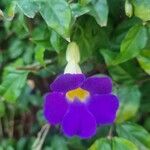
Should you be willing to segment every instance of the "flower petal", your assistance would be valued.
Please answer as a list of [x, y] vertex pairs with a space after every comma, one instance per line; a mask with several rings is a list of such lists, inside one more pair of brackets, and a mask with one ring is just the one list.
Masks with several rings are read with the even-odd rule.
[[53, 93], [49, 93], [45, 96], [44, 111], [44, 115], [47, 120], [49, 123], [54, 125], [59, 123], [62, 121], [62, 117], [63, 118], [65, 113], [66, 113], [68, 106], [68, 104], [63, 94], [62, 93], [54, 92]]
[[90, 112], [95, 116], [97, 124], [109, 124], [113, 123], [116, 117], [116, 113], [119, 106], [119, 102], [118, 98], [114, 95], [110, 94], [105, 94], [103, 95], [97, 95], [93, 96], [89, 102], [88, 107]]
[[84, 82], [82, 86], [82, 88], [89, 91], [90, 92], [92, 93], [90, 94], [106, 94], [111, 93], [112, 89], [112, 83], [111, 78], [107, 77], [90, 77], [88, 78], [84, 81]]
[[85, 79], [85, 78], [84, 74], [63, 74], [59, 76], [55, 79], [55, 80], [51, 85], [51, 87], [50, 85], [52, 91], [63, 92], [68, 92], [66, 91], [70, 90], [74, 89], [78, 87], [82, 84]]
[[85, 105], [79, 102], [75, 102], [71, 104], [69, 110], [65, 116], [62, 122], [62, 127], [63, 131], [67, 136], [71, 137], [76, 135], [82, 138], [89, 138], [95, 134], [96, 132], [96, 121], [94, 117], [88, 110]]

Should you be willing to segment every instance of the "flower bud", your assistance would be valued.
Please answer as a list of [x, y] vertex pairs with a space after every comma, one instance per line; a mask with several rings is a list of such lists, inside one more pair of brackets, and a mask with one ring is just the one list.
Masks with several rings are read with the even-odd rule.
[[71, 61], [66, 65], [64, 73], [78, 74], [81, 74], [82, 72], [78, 64], [79, 63], [76, 63], [72, 61]]
[[128, 17], [131, 17], [133, 14], [133, 7], [131, 3], [130, 4], [129, 0], [126, 0], [125, 3], [125, 12]]
[[80, 58], [79, 48], [78, 45], [74, 42], [70, 42], [72, 43], [69, 43], [67, 48], [66, 55], [66, 59], [68, 63], [67, 64], [65, 68], [65, 69], [64, 73], [79, 74], [83, 73], [82, 72], [80, 68], [78, 62], [79, 64]]
[[4, 15], [1, 9], [0, 10], [0, 20], [3, 19]]
[[68, 62], [73, 61], [76, 63], [79, 63], [80, 59], [79, 47], [78, 46], [75, 42], [70, 42], [72, 43], [69, 43], [67, 48], [66, 55], [66, 59]]

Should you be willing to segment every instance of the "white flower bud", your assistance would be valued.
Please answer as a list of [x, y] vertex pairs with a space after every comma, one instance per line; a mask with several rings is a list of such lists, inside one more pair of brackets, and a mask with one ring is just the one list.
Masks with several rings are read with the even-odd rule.
[[133, 13], [133, 7], [131, 3], [130, 4], [129, 0], [126, 0], [125, 3], [125, 12], [128, 17], [132, 17]]
[[68, 62], [73, 61], [77, 63], [79, 63], [80, 59], [79, 47], [78, 46], [75, 42], [70, 42], [72, 43], [69, 43], [67, 48], [66, 55], [66, 59]]
[[4, 15], [1, 9], [0, 10], [0, 20], [3, 19]]
[[72, 61], [71, 61], [66, 65], [64, 73], [78, 74], [81, 74], [82, 72], [78, 64]]
[[72, 43], [69, 43], [67, 48], [66, 55], [66, 59], [68, 63], [67, 64], [65, 68], [65, 69], [64, 73], [79, 74], [83, 73], [82, 72], [80, 68], [78, 62], [79, 64], [80, 58], [79, 48], [78, 45], [74, 42], [70, 42]]

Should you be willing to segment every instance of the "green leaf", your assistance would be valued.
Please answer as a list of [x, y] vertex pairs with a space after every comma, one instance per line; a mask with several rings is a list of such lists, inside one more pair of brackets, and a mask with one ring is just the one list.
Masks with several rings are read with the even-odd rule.
[[38, 10], [39, 9], [37, 4], [30, 0], [17, 0], [17, 3], [19, 7], [27, 17], [32, 18], [34, 17]]
[[4, 150], [2, 146], [0, 146], [0, 150]]
[[111, 141], [107, 139], [103, 138], [96, 140], [88, 150], [111, 150]]
[[117, 137], [113, 137], [110, 141], [110, 139], [103, 138], [96, 140], [88, 150], [138, 150], [135, 144], [128, 140], [123, 138]]
[[138, 87], [135, 85], [130, 86], [128, 85], [126, 86], [120, 86], [117, 90], [117, 94], [120, 100], [120, 105], [118, 114], [116, 122], [118, 122], [119, 123], [129, 119], [135, 116], [139, 107], [140, 103], [141, 94]]
[[13, 32], [17, 34], [18, 38], [17, 38], [16, 39], [17, 41], [19, 37], [21, 39], [22, 39], [26, 38], [29, 34], [29, 29], [27, 25], [25, 15], [24, 17], [23, 13], [19, 12], [21, 13], [17, 15], [19, 16], [14, 17], [17, 19], [13, 20], [11, 28], [9, 29], [10, 31], [8, 32]]
[[45, 48], [43, 46], [37, 45], [35, 49], [35, 60], [37, 60], [40, 64], [44, 65], [44, 56]]
[[67, 40], [71, 39], [70, 38], [70, 31], [71, 15], [71, 10], [68, 4], [65, 0], [59, 0], [61, 1], [55, 0], [51, 0], [44, 2], [40, 3], [40, 12], [45, 21], [46, 21], [47, 25], [53, 29], [59, 34]]
[[4, 102], [0, 101], [0, 118], [4, 116], [5, 114], [5, 106]]
[[135, 16], [136, 16], [143, 20], [144, 21], [149, 21], [150, 19], [150, 1], [148, 0], [132, 0], [132, 1], [134, 8], [134, 12]]
[[44, 49], [50, 49], [51, 47], [49, 40], [51, 34], [50, 31], [45, 23], [43, 22], [42, 24], [38, 25], [39, 26], [33, 29], [35, 30], [32, 31], [30, 40], [34, 43], [38, 45], [40, 45], [44, 47], [46, 48]]
[[137, 150], [139, 149], [135, 146], [137, 145], [135, 145], [130, 141], [126, 139], [122, 138], [115, 137], [114, 139], [113, 137], [112, 144], [112, 149], [115, 150]]
[[79, 3], [84, 6], [90, 3], [92, 0], [79, 0]]
[[19, 56], [23, 51], [23, 46], [24, 46], [22, 42], [21, 41], [21, 40], [12, 39], [10, 42], [10, 45], [8, 49], [9, 55], [9, 57], [13, 59]]
[[72, 11], [72, 18], [73, 16], [72, 22], [72, 26], [74, 24], [77, 18], [83, 15], [88, 13], [89, 11], [90, 13], [90, 7], [86, 6], [82, 6], [81, 4], [77, 3], [72, 3], [71, 2], [70, 7]]
[[147, 30], [145, 26], [140, 25], [136, 25], [132, 27], [128, 32], [126, 36], [122, 42], [121, 45], [121, 49], [120, 53], [116, 58], [113, 63], [114, 65], [124, 62], [137, 56], [144, 47], [146, 46], [148, 38], [147, 34]]
[[25, 50], [23, 54], [23, 58], [24, 64], [29, 64], [33, 63], [34, 47], [33, 45], [29, 45]]
[[102, 27], [107, 25], [108, 13], [108, 7], [107, 0], [93, 0], [92, 3], [91, 7], [91, 11], [88, 13], [94, 17], [99, 25], [102, 26]]
[[3, 60], [3, 56], [4, 55], [0, 54], [0, 64], [2, 64]]
[[6, 15], [3, 15], [4, 19], [8, 20], [9, 21], [10, 21], [14, 18], [16, 5], [16, 2], [13, 1], [11, 2], [10, 3], [7, 7], [6, 5], [6, 10], [4, 14]]
[[59, 53], [62, 49], [64, 49], [66, 42], [59, 34], [54, 31], [51, 32], [50, 42], [55, 51]]
[[62, 150], [70, 150], [67, 148], [67, 144], [64, 138], [60, 137], [56, 135], [55, 135], [53, 139], [52, 140], [51, 146], [53, 150], [59, 150], [57, 149]]
[[119, 83], [124, 83], [128, 84], [129, 83], [133, 83], [134, 81], [134, 80], [132, 76], [128, 70], [123, 65], [119, 65], [113, 66], [111, 65], [117, 54], [117, 53], [107, 49], [101, 49], [100, 52], [103, 56], [107, 65], [108, 69], [108, 70], [114, 81], [118, 82]]
[[141, 67], [144, 71], [150, 75], [150, 49], [147, 49], [143, 50], [137, 58], [138, 61]]
[[27, 139], [24, 137], [20, 138], [17, 142], [16, 147], [17, 150], [25, 149], [25, 147], [27, 143]]
[[[81, 56], [81, 61], [79, 62], [83, 62], [88, 59], [90, 59], [89, 60], [93, 58], [94, 55], [95, 57], [94, 53], [95, 53], [97, 57], [97, 55], [99, 48], [100, 47], [104, 47], [108, 46], [109, 42], [106, 32], [102, 29], [104, 28], [100, 28], [98, 24], [95, 22], [93, 17], [87, 16], [89, 18], [84, 20], [83, 22], [82, 18], [79, 23], [81, 24], [81, 26], [77, 24], [76, 27], [76, 31], [74, 35], [73, 36], [73, 41], [77, 41], [75, 42], [79, 45]], [[82, 24], [81, 22], [82, 20]], [[92, 27], [91, 25], [92, 23]], [[87, 20], [89, 21], [86, 21]]]
[[[149, 132], [150, 130], [150, 117], [148, 117], [144, 122], [144, 126]], [[150, 106], [148, 105], [147, 105], [148, 107]]]
[[69, 145], [69, 147], [73, 147], [75, 150], [84, 150], [85, 148], [85, 144], [84, 146], [81, 139], [77, 137], [72, 137], [74, 138], [68, 138], [67, 141], [67, 145]]
[[1, 97], [9, 102], [16, 102], [16, 100], [19, 96], [21, 94], [21, 90], [24, 86], [26, 82], [26, 80], [28, 73], [27, 71], [19, 71], [11, 69], [11, 71], [8, 71], [8, 72], [4, 74], [3, 81], [0, 86], [0, 95]]
[[135, 144], [137, 145], [140, 150], [149, 150], [150, 148], [150, 135], [143, 127], [133, 123], [124, 123], [126, 124], [117, 125], [117, 131], [118, 135], [127, 139], [131, 141]]
[[117, 54], [117, 53], [110, 51], [112, 50], [104, 49], [100, 49], [100, 52], [103, 56], [107, 65], [110, 66], [112, 63]]
[[118, 66], [110, 66], [109, 65], [108, 70], [114, 81], [118, 82], [116, 83], [132, 84], [134, 81], [134, 79], [130, 73], [129, 71], [128, 73], [128, 70], [122, 66], [120, 65], [116, 65]]
[[120, 48], [121, 44], [123, 40], [127, 34], [130, 28], [134, 26], [136, 24], [140, 24], [141, 22], [141, 20], [137, 18], [133, 17], [129, 19], [127, 19], [123, 21], [116, 27], [112, 36], [111, 35], [112, 39], [110, 45], [111, 43], [111, 49], [113, 49], [113, 50], [118, 52]]
[[78, 17], [83, 15], [89, 12], [90, 10], [90, 8], [86, 6], [83, 6], [78, 3], [74, 3], [70, 4], [70, 5], [74, 19], [74, 20]]
[[[45, 123], [45, 119], [43, 114], [43, 110], [39, 110], [36, 115], [37, 120], [40, 125], [43, 125]], [[38, 106], [38, 105], [37, 104], [37, 106]]]

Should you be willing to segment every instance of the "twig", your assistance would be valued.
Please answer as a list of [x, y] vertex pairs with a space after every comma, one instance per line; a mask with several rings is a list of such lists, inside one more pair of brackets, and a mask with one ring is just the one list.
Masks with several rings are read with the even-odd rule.
[[4, 125], [5, 129], [4, 127], [4, 130], [7, 134], [9, 138], [12, 138], [13, 137], [14, 129], [14, 120], [15, 112], [13, 106], [9, 105], [8, 104], [8, 108], [10, 113], [8, 116], [5, 116]]
[[148, 81], [150, 81], [150, 77], [149, 77], [147, 78], [146, 78], [137, 82], [137, 84], [141, 85], [142, 84]]
[[112, 139], [113, 133], [113, 125], [112, 125], [109, 130], [108, 136], [107, 137], [109, 140]]
[[73, 2], [75, 0], [69, 0], [68, 2], [69, 4]]
[[17, 70], [24, 70], [33, 71], [34, 72], [39, 70], [44, 67], [45, 64], [45, 66], [51, 64], [56, 60], [45, 60], [45, 61], [44, 65], [42, 65], [38, 63], [33, 64], [25, 66], [16, 67]]
[[43, 126], [41, 130], [38, 134], [37, 138], [36, 139], [32, 146], [32, 150], [41, 150], [43, 144], [47, 134], [50, 128], [50, 126], [51, 125], [47, 124]]
[[1, 117], [0, 120], [0, 138], [3, 137], [3, 131]]
[[9, 129], [9, 134], [10, 138], [12, 138], [14, 133], [14, 123], [15, 111], [13, 106], [11, 105], [9, 105], [10, 115]]

